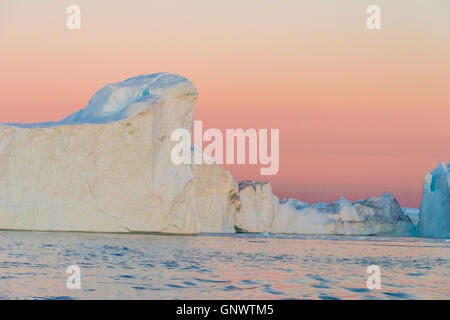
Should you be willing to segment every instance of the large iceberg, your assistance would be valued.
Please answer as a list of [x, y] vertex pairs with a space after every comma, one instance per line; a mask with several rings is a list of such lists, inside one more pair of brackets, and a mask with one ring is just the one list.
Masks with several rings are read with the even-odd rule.
[[419, 234], [425, 237], [450, 238], [450, 164], [441, 163], [436, 169], [426, 174], [423, 189], [423, 196], [419, 216]]
[[207, 232], [234, 232], [234, 218], [239, 209], [238, 186], [229, 172], [217, 165], [174, 165], [170, 158], [171, 150], [175, 143], [170, 138], [172, 131], [179, 128], [192, 129], [194, 106], [197, 96], [197, 89], [188, 79], [174, 74], [162, 73], [135, 77], [122, 82], [106, 85], [94, 95], [85, 108], [58, 122], [31, 124], [0, 124], [0, 229], [62, 231], [192, 233]]

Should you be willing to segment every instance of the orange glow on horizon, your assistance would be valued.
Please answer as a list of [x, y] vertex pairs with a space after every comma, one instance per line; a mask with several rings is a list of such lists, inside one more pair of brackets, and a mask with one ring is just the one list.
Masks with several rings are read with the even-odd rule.
[[143, 73], [172, 72], [187, 76], [201, 92], [196, 107], [196, 120], [202, 120], [206, 128], [280, 128], [280, 172], [274, 176], [260, 176], [256, 166], [226, 166], [237, 179], [271, 180], [276, 195], [312, 202], [323, 200], [332, 201], [343, 195], [353, 200], [392, 191], [403, 206], [419, 207], [424, 174], [443, 161], [450, 161], [450, 25], [448, 1], [399, 1], [383, 4], [383, 28], [378, 31], [369, 31], [365, 26], [367, 1], [347, 1], [345, 5], [330, 1], [284, 1], [275, 5], [270, 1], [230, 1], [219, 3], [203, 0], [186, 3], [171, 1], [152, 2], [135, 0], [123, 2], [77, 0], [82, 12], [82, 28], [78, 31], [68, 31], [65, 24], [67, 2], [46, 0], [34, 3], [19, 1], [2, 1], [0, 13], [0, 71], [0, 122], [36, 122], [58, 120], [86, 105], [90, 97], [105, 84]]

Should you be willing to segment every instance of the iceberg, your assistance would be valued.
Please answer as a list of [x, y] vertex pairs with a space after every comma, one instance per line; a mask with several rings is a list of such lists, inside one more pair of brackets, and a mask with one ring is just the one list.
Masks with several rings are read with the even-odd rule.
[[416, 235], [416, 229], [411, 221], [403, 212], [396, 199], [390, 194], [384, 194], [380, 197], [372, 197], [364, 200], [352, 201], [342, 198], [332, 203], [321, 202], [307, 206], [295, 206], [293, 202], [280, 203], [278, 210], [275, 215], [272, 227], [272, 233], [328, 234], [345, 235], [365, 235], [388, 236], [412, 236]]
[[417, 236], [417, 230], [410, 218], [405, 214], [392, 194], [384, 194], [380, 197], [372, 197], [365, 200], [352, 201], [342, 198], [332, 203], [321, 202], [309, 205], [310, 204], [293, 199], [278, 201], [277, 197], [273, 195], [270, 183], [259, 183], [246, 181], [239, 183], [241, 206], [241, 211], [236, 215], [236, 230], [248, 232], [267, 232], [279, 234], [313, 234], [317, 235], [324, 234], [361, 236], [365, 235], [386, 236]]
[[419, 234], [424, 237], [443, 238], [450, 238], [450, 164], [440, 163], [436, 169], [426, 174], [425, 177], [423, 189], [423, 194], [419, 216]]
[[169, 157], [174, 143], [170, 138], [171, 131], [178, 128], [192, 129], [194, 106], [198, 93], [194, 85], [187, 78], [174, 74], [160, 73], [134, 77], [121, 82], [106, 85], [93, 96], [85, 108], [57, 122], [29, 124], [0, 124], [0, 229], [20, 230], [108, 232], [148, 232], [193, 234], [201, 232], [234, 232], [234, 218], [239, 209], [239, 193], [237, 184], [229, 172], [218, 165], [174, 165]]

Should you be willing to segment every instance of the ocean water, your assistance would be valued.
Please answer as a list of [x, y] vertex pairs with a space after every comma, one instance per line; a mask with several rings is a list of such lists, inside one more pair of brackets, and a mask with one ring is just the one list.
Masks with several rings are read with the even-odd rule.
[[[0, 231], [0, 299], [342, 299], [450, 299], [450, 240], [438, 240], [411, 238], [387, 238], [320, 236], [309, 237], [293, 236], [232, 235], [169, 236], [137, 234], [108, 234]], [[381, 273], [381, 289], [369, 290], [366, 285], [368, 265], [379, 265]], [[71, 265], [78, 265], [81, 271], [81, 290], [67, 289], [66, 282], [68, 276], [66, 269]]]

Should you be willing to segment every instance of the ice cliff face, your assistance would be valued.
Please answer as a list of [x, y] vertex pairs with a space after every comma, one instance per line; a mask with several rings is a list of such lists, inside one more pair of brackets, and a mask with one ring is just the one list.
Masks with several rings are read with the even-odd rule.
[[174, 143], [170, 139], [171, 132], [179, 127], [191, 130], [197, 91], [193, 84], [185, 78], [177, 75], [162, 73], [131, 78], [119, 83], [107, 85], [95, 94], [86, 107], [59, 122], [28, 125], [0, 125], [0, 229], [114, 232], [158, 232], [171, 233], [234, 232], [234, 217], [239, 209], [238, 187], [232, 176], [218, 165], [173, 165], [170, 156]]
[[278, 203], [277, 198], [272, 195], [270, 183], [251, 183], [245, 182], [239, 184], [242, 209], [236, 219], [236, 229], [251, 232], [264, 232], [294, 234], [321, 234], [354, 235], [403, 236], [416, 236], [416, 228], [409, 218], [405, 215], [395, 198], [389, 194], [385, 194], [380, 197], [374, 197], [364, 200], [352, 202], [342, 198], [332, 203], [318, 203], [310, 205], [294, 199], [284, 200]]
[[278, 205], [278, 198], [272, 194], [271, 183], [265, 182], [244, 181], [239, 183], [240, 199], [241, 207], [239, 212], [236, 216], [235, 223], [236, 230], [240, 232], [261, 233], [270, 231], [276, 209]]
[[450, 164], [441, 163], [436, 169], [426, 174], [424, 184], [422, 201], [419, 216], [419, 234], [425, 237], [450, 238]]

